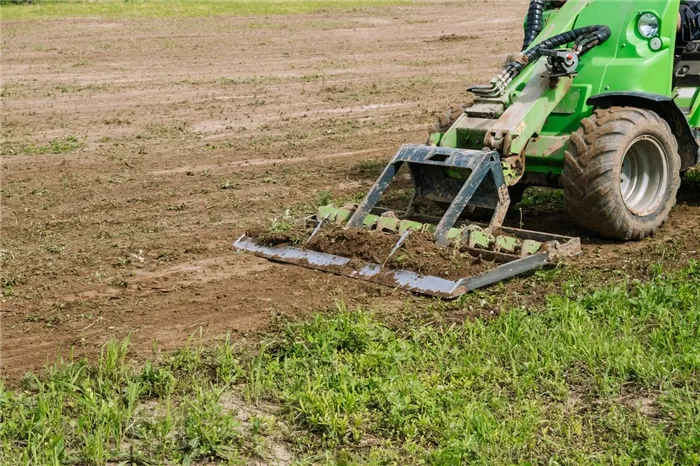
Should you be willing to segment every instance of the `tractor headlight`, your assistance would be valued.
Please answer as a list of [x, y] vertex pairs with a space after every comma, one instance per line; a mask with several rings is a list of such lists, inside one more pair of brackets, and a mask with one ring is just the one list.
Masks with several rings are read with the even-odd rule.
[[641, 35], [645, 38], [650, 39], [658, 35], [659, 29], [659, 20], [657, 16], [651, 13], [645, 13], [640, 16], [638, 23], [638, 29]]

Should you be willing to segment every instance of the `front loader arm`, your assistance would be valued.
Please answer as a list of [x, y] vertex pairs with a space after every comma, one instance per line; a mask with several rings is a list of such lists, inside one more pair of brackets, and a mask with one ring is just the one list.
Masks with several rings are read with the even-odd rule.
[[520, 156], [523, 152], [528, 142], [535, 134], [541, 130], [550, 114], [559, 104], [566, 95], [571, 87], [573, 80], [573, 76], [564, 76], [551, 79], [545, 67], [545, 61], [544, 57], [535, 65], [532, 77], [513, 104], [508, 107], [488, 130], [484, 139], [484, 146], [499, 150], [503, 158], [515, 155]]
[[[543, 56], [534, 64], [523, 70], [508, 86], [505, 92], [497, 98], [478, 99], [473, 107], [467, 110], [439, 140], [439, 145], [445, 147], [475, 147], [479, 145], [498, 150], [503, 160], [514, 157], [519, 163], [509, 163], [515, 170], [514, 176], [508, 176], [508, 184], [514, 183], [524, 171], [524, 150], [531, 138], [541, 131], [549, 116], [566, 96], [571, 88], [575, 76], [551, 77], [545, 66], [547, 58]], [[535, 43], [573, 29], [579, 14], [589, 3], [585, 0], [569, 0], [560, 10], [552, 14]]]

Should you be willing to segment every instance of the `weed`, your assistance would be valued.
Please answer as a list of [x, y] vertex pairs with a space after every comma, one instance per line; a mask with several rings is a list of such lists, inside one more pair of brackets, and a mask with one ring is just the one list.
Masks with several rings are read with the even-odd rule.
[[295, 210], [303, 212], [322, 206], [330, 205], [339, 206], [344, 206], [348, 204], [357, 203], [361, 201], [365, 196], [365, 192], [358, 192], [348, 195], [334, 196], [332, 192], [327, 190], [317, 192], [315, 205], [311, 206], [307, 205], [300, 205]]
[[560, 189], [537, 187], [529, 187], [525, 192], [521, 201], [517, 204], [520, 208], [527, 209], [550, 209], [555, 210], [564, 209], [563, 193]]
[[70, 152], [83, 146], [83, 144], [77, 137], [69, 135], [64, 138], [54, 139], [45, 145], [39, 145], [31, 143], [27, 144], [19, 143], [4, 143], [2, 149], [2, 155], [38, 155], [50, 153], [59, 154]]
[[5, 265], [14, 259], [14, 255], [11, 250], [5, 249], [1, 249], [0, 247], [0, 265]]
[[236, 185], [232, 182], [229, 180], [225, 180], [225, 181], [219, 184], [219, 188], [225, 190], [236, 189]]
[[683, 179], [683, 188], [687, 187], [695, 189], [700, 189], [700, 168], [696, 167], [689, 170], [684, 174]]
[[382, 171], [386, 165], [386, 162], [379, 159], [370, 159], [368, 160], [363, 160], [353, 167], [353, 171], [354, 170], [366, 173], [368, 172], [374, 175], [374, 174], [378, 175]]
[[323, 76], [318, 74], [314, 74], [312, 75], [304, 75], [299, 79], [304, 82], [311, 82], [319, 80], [323, 78]]
[[117, 117], [106, 119], [102, 121], [106, 125], [130, 125], [131, 121], [127, 119], [124, 119]]
[[223, 459], [231, 461], [237, 458], [237, 446], [239, 435], [237, 431], [239, 424], [235, 417], [230, 413], [224, 412], [218, 401], [223, 391], [214, 387], [200, 387], [196, 390], [194, 400], [185, 399], [185, 408], [183, 433], [179, 448], [185, 452], [185, 463], [198, 459]]
[[165, 17], [260, 16], [311, 13], [332, 9], [351, 9], [363, 7], [383, 8], [393, 5], [411, 4], [408, 0], [281, 0], [270, 2], [263, 2], [252, 0], [239, 0], [229, 1], [203, 0], [195, 2], [183, 0], [163, 1], [90, 2], [84, 1], [37, 1], [30, 5], [22, 5], [3, 2], [3, 20], [24, 20], [63, 17]]
[[30, 194], [38, 196], [45, 196], [49, 194], [51, 194], [51, 192], [49, 189], [43, 188], [35, 188], [37, 189], [33, 189]]
[[48, 252], [54, 254], [60, 254], [66, 246], [62, 244], [48, 244], [44, 246], [44, 249]]
[[269, 233], [284, 233], [293, 230], [295, 224], [290, 220], [285, 218], [283, 219], [273, 219], [270, 223], [268, 230]]
[[[658, 278], [649, 283], [603, 289], [578, 301], [552, 296], [546, 313], [533, 314], [517, 308], [486, 324], [479, 320], [448, 328], [420, 327], [402, 334], [391, 330], [369, 313], [340, 311], [334, 317], [320, 317], [286, 332], [284, 340], [268, 347], [253, 361], [251, 379], [256, 394], [275, 394], [302, 427], [320, 437], [322, 444], [336, 449], [338, 444], [355, 444], [365, 437], [381, 437], [410, 448], [402, 453], [417, 462], [448, 463], [510, 463], [526, 459], [541, 462], [556, 458], [558, 463], [579, 463], [593, 458], [602, 463], [646, 461], [692, 463], [700, 451], [700, 445], [687, 449], [687, 438], [694, 435], [690, 425], [699, 419], [689, 408], [698, 386], [693, 367], [685, 364], [694, 333], [683, 329], [700, 325], [700, 309], [693, 298], [700, 290], [700, 266], [693, 262], [688, 269], [672, 278]], [[653, 417], [646, 417], [623, 401], [626, 393], [646, 393], [657, 407]], [[671, 434], [663, 425], [677, 416], [683, 417], [681, 430]], [[378, 449], [372, 455], [389, 461], [391, 452]], [[585, 407], [577, 407], [578, 400], [588, 400]]]
[[53, 139], [50, 143], [51, 152], [55, 154], [59, 154], [77, 149], [82, 145], [75, 136], [68, 136], [63, 139]]
[[331, 191], [326, 190], [322, 190], [317, 193], [317, 199], [316, 204], [319, 206], [325, 206], [331, 204], [332, 204], [333, 198]]
[[114, 278], [111, 282], [111, 285], [115, 287], [124, 289], [128, 288], [129, 283], [127, 279], [120, 277], [116, 277], [118, 278]]
[[172, 251], [168, 250], [164, 250], [166, 251], [162, 251], [157, 255], [156, 260], [160, 262], [170, 262], [174, 260], [177, 256], [177, 254]]
[[154, 139], [172, 139], [177, 138], [187, 133], [187, 127], [183, 124], [175, 124], [167, 125], [156, 123], [150, 123], [145, 127], [145, 131], [137, 136], [135, 137], [138, 139], [143, 139], [147, 140]]
[[165, 209], [165, 210], [170, 211], [181, 211], [186, 209], [186, 204], [184, 203], [178, 203], [180, 204], [167, 205]]
[[[189, 345], [158, 362], [130, 363], [127, 340], [108, 342], [95, 363], [60, 359], [41, 376], [27, 374], [21, 386], [10, 389], [0, 385], [0, 405], [3, 415], [0, 433], [4, 464], [100, 464], [122, 462], [165, 464], [219, 462], [248, 464], [270, 455], [261, 438], [282, 435], [311, 456], [310, 463], [379, 464], [547, 463], [568, 464], [697, 464], [700, 458], [698, 392], [697, 330], [700, 326], [700, 263], [691, 261], [685, 269], [670, 274], [659, 271], [649, 282], [611, 285], [584, 297], [551, 296], [542, 312], [515, 308], [486, 322], [479, 319], [449, 326], [417, 325], [407, 328], [390, 327], [377, 315], [361, 310], [350, 312], [341, 304], [336, 311], [288, 326], [250, 354], [233, 346], [230, 336], [211, 349]], [[292, 429], [281, 429], [272, 417], [255, 415], [243, 422], [223, 400], [233, 398], [274, 401]]]

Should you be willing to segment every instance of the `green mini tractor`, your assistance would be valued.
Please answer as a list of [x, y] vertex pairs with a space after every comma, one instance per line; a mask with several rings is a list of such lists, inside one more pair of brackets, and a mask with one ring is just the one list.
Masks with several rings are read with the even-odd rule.
[[[676, 199], [681, 173], [699, 163], [698, 128], [700, 124], [700, 42], [676, 43], [680, 0], [570, 0], [563, 2], [532, 0], [526, 17], [524, 49], [490, 83], [467, 89], [476, 97], [472, 104], [444, 114], [426, 144], [405, 144], [393, 157], [361, 203], [344, 206], [323, 206], [308, 222], [310, 238], [326, 225], [341, 224], [346, 228], [367, 230], [367, 234], [396, 234], [395, 252], [413, 232], [429, 233], [439, 246], [460, 248], [474, 255], [503, 264], [486, 272], [454, 280], [385, 267], [376, 263], [357, 264], [346, 257], [289, 245], [266, 245], [244, 235], [233, 246], [268, 258], [378, 282], [436, 296], [454, 298], [466, 292], [580, 253], [580, 241], [575, 238], [503, 227], [503, 222], [510, 204], [522, 194], [524, 187], [533, 185], [561, 187], [569, 214], [583, 229], [612, 240], [638, 240], [655, 232], [668, 217]], [[383, 210], [376, 205], [402, 166], [408, 166], [413, 184], [413, 195], [405, 210]], [[475, 213], [492, 215], [487, 225], [473, 221]], [[441, 216], [434, 216], [434, 206], [441, 207]], [[430, 216], [422, 207], [431, 204]]]

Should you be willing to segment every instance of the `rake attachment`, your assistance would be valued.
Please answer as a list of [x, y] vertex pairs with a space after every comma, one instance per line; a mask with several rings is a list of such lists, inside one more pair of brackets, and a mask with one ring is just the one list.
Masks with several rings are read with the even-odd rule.
[[[423, 294], [450, 299], [456, 298], [467, 292], [531, 271], [554, 261], [580, 254], [580, 239], [505, 227], [502, 224], [510, 202], [498, 151], [479, 151], [419, 145], [405, 145], [394, 156], [361, 203], [338, 208], [333, 206], [320, 207], [316, 215], [306, 220], [312, 232], [304, 244], [308, 244], [324, 227], [334, 224], [349, 229], [364, 229], [369, 234], [397, 235], [396, 243], [382, 263], [359, 263], [354, 259], [307, 248], [287, 245], [264, 245], [243, 234], [234, 244], [234, 248], [276, 261], [284, 262], [400, 288]], [[398, 251], [413, 232], [432, 235], [437, 245], [443, 247], [455, 247], [473, 256], [502, 264], [479, 274], [454, 280], [407, 270], [392, 269], [384, 266], [390, 257]], [[413, 183], [414, 193], [405, 211], [392, 211], [375, 206], [404, 163], [409, 167]], [[490, 223], [486, 225], [466, 222], [460, 218], [471, 206], [494, 210]], [[421, 213], [425, 205], [439, 206], [444, 212], [440, 218]]]

